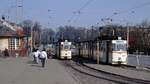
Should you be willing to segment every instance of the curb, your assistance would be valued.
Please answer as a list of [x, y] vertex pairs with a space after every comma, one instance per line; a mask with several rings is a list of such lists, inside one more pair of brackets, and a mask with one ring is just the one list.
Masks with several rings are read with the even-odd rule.
[[150, 80], [146, 80], [135, 78], [122, 75], [115, 73], [110, 72], [98, 69], [95, 68], [87, 65], [83, 63], [81, 64], [91, 69], [105, 73], [110, 73], [108, 74], [119, 76], [123, 77], [128, 78], [139, 80], [150, 82]]

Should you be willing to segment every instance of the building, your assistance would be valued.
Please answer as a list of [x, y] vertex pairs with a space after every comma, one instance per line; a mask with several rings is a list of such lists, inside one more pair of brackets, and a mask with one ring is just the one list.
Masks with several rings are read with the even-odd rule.
[[15, 24], [13, 24], [13, 25], [8, 22], [4, 21], [0, 21], [0, 51], [5, 51], [3, 50], [8, 49], [9, 51], [9, 55], [12, 56], [17, 56], [15, 55], [22, 56], [26, 56], [27, 51], [26, 44], [26, 36], [23, 32], [23, 29]]

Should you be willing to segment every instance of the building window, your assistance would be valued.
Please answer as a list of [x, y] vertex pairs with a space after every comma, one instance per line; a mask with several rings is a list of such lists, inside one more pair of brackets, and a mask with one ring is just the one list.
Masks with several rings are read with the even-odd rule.
[[17, 50], [19, 47], [19, 38], [10, 38], [9, 41], [9, 48], [12, 50]]

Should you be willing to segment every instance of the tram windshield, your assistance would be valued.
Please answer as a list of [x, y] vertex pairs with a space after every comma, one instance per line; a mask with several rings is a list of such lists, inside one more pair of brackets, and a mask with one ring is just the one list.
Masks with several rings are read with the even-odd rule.
[[121, 43], [123, 44], [119, 44], [115, 43], [117, 44], [113, 44], [113, 51], [126, 51], [127, 49], [126, 44]]
[[64, 45], [64, 49], [70, 49], [70, 45]]

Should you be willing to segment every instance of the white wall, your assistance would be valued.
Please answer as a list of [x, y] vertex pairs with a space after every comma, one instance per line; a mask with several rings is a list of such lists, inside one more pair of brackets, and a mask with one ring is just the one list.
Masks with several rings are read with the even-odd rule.
[[6, 47], [8, 50], [8, 38], [0, 38], [0, 50], [5, 50]]

